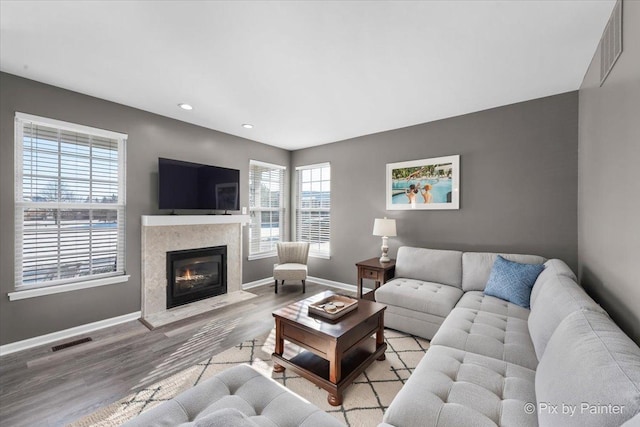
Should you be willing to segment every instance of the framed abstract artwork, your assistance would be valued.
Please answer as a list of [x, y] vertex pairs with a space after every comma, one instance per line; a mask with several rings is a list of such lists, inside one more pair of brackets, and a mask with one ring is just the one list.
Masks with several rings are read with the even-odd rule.
[[450, 156], [394, 163], [386, 164], [386, 210], [454, 210], [459, 209], [460, 186], [459, 181], [460, 155]]

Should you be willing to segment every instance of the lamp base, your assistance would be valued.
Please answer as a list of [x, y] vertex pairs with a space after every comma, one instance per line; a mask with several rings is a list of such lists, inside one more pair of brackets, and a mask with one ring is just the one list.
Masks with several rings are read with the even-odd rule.
[[382, 255], [379, 260], [381, 263], [385, 263], [390, 262], [390, 258], [388, 256], [388, 248], [389, 250], [388, 243], [388, 237], [386, 236], [382, 236], [382, 244], [381, 248], [382, 252]]

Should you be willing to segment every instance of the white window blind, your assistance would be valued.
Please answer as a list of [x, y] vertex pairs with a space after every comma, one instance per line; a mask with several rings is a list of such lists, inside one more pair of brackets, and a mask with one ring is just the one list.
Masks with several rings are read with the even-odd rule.
[[329, 163], [297, 167], [296, 221], [296, 240], [310, 242], [310, 255], [329, 258], [330, 254], [331, 196], [331, 168]]
[[272, 256], [276, 254], [276, 243], [282, 240], [284, 236], [284, 221], [285, 217], [284, 200], [284, 193], [285, 167], [252, 160], [249, 167], [250, 203], [249, 255], [250, 259]]
[[77, 282], [125, 274], [125, 149], [126, 135], [20, 113], [16, 113], [15, 126], [15, 190], [16, 246], [15, 281], [16, 291]]

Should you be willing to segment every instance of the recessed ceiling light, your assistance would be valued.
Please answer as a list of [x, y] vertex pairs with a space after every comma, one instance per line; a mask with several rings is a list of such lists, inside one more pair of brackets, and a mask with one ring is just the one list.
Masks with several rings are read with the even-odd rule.
[[190, 104], [182, 103], [178, 104], [179, 107], [185, 110], [192, 110], [193, 108]]
[[252, 129], [254, 126], [251, 124], [242, 124], [242, 127], [246, 129]]

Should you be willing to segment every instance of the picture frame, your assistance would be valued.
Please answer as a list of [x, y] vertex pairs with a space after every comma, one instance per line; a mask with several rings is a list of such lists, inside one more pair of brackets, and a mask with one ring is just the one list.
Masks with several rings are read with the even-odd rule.
[[460, 186], [459, 178], [460, 170], [460, 155], [447, 156], [394, 163], [387, 163], [386, 168], [386, 210], [459, 210]]

